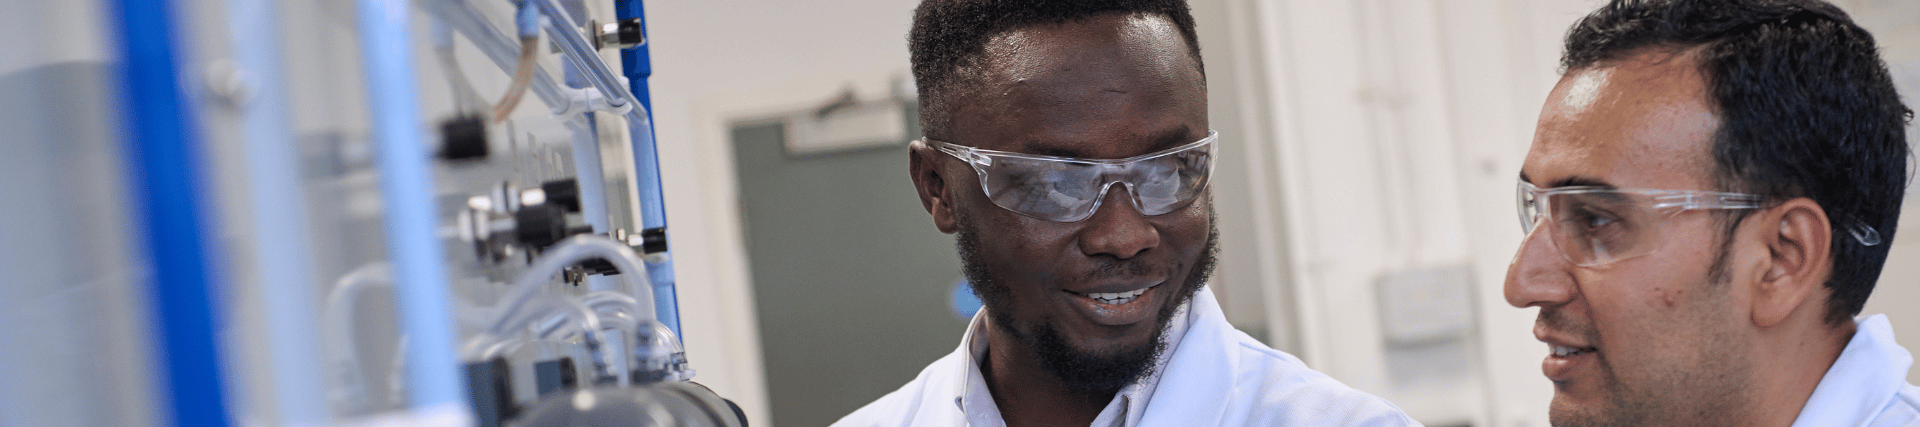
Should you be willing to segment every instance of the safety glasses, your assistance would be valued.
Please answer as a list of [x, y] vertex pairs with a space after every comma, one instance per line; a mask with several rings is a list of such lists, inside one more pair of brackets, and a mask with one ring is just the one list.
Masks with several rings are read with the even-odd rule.
[[1524, 181], [1518, 184], [1518, 208], [1523, 230], [1530, 236], [1544, 219], [1550, 240], [1568, 262], [1578, 266], [1591, 267], [1656, 252], [1664, 240], [1670, 217], [1689, 210], [1722, 209], [1753, 209], [1761, 207], [1762, 197], [1751, 194], [1684, 190], [1624, 189], [1596, 186], [1561, 187], [1543, 190]]
[[1209, 131], [1208, 136], [1198, 141], [1161, 151], [1131, 158], [1107, 160], [1049, 156], [986, 150], [923, 138], [924, 143], [969, 164], [977, 173], [984, 193], [996, 206], [1037, 219], [1060, 222], [1077, 222], [1087, 218], [1097, 211], [1109, 189], [1115, 184], [1124, 185], [1137, 211], [1149, 216], [1169, 213], [1193, 201], [1205, 188], [1212, 170], [1212, 153], [1217, 137], [1217, 132]]

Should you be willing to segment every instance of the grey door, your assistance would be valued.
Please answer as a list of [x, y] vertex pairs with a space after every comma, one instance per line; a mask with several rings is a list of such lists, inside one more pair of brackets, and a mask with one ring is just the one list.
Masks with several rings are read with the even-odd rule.
[[755, 297], [773, 424], [780, 426], [823, 426], [908, 382], [931, 362], [956, 348], [967, 324], [952, 310], [948, 296], [961, 275], [952, 237], [937, 231], [918, 201], [907, 172], [907, 146], [903, 143], [820, 154], [789, 155], [783, 147], [783, 128], [777, 123], [738, 123], [732, 130], [745, 233]]

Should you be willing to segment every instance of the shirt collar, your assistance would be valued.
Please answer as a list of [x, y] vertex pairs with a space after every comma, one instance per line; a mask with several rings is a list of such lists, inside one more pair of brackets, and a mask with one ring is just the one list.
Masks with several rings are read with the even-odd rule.
[[[964, 378], [953, 392], [955, 405], [965, 417], [969, 426], [1001, 426], [1005, 425], [979, 367], [989, 346], [986, 337], [989, 319], [984, 308], [972, 318], [961, 345], [963, 349], [960, 379]], [[1169, 361], [1189, 328], [1193, 299], [1189, 299], [1177, 308], [1162, 335], [1166, 347], [1157, 357], [1154, 367], [1149, 376], [1122, 389], [1094, 420], [1092, 426], [1114, 426], [1129, 427], [1138, 425]], [[1210, 292], [1204, 286], [1195, 293]]]
[[1883, 313], [1858, 319], [1856, 332], [1817, 386], [1798, 416], [1793, 426], [1822, 425], [1849, 420], [1863, 423], [1878, 414], [1906, 384], [1907, 372], [1913, 362], [1911, 354], [1895, 342], [1890, 324]]

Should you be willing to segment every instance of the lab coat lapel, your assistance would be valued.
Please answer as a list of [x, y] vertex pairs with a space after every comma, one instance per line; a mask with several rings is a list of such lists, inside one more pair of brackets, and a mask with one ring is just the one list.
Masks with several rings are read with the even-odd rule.
[[1188, 330], [1172, 350], [1172, 356], [1163, 368], [1158, 384], [1148, 397], [1148, 404], [1137, 426], [1190, 425], [1219, 425], [1223, 420], [1235, 382], [1232, 376], [1241, 371], [1235, 342], [1229, 334], [1234, 330], [1227, 322], [1210, 289], [1204, 288], [1196, 292], [1190, 303]]

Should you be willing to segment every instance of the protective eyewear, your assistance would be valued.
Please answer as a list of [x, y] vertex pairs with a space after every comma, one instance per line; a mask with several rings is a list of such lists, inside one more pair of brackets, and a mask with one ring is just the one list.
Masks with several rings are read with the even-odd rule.
[[1526, 181], [1518, 184], [1518, 208], [1523, 230], [1529, 237], [1544, 218], [1551, 241], [1569, 263], [1584, 267], [1596, 266], [1652, 253], [1659, 249], [1671, 217], [1688, 210], [1761, 208], [1762, 197], [1751, 194], [1686, 190], [1622, 189], [1598, 186], [1576, 186], [1541, 190]]
[[1109, 189], [1115, 184], [1124, 185], [1136, 210], [1147, 216], [1166, 214], [1189, 204], [1204, 190], [1212, 170], [1212, 153], [1218, 133], [1210, 130], [1207, 137], [1197, 141], [1154, 153], [1123, 159], [1086, 159], [1015, 153], [981, 149], [923, 138], [924, 143], [967, 163], [977, 172], [983, 191], [993, 203], [1008, 210], [1038, 219], [1060, 222], [1077, 222], [1087, 218], [1097, 211]]

